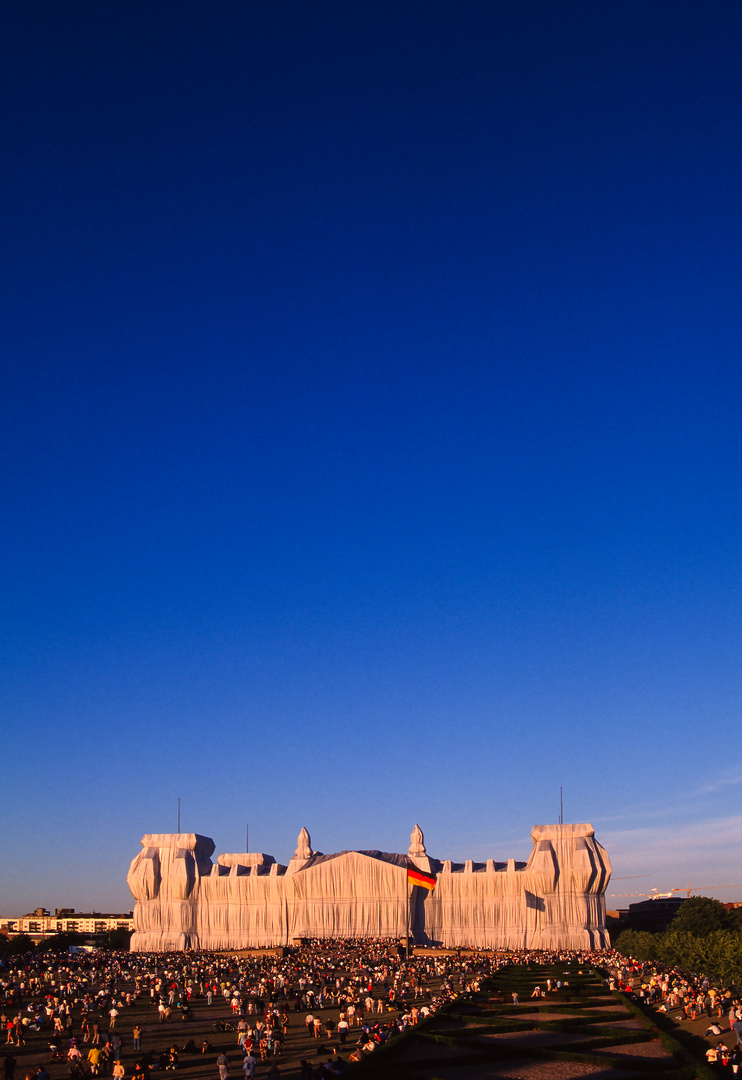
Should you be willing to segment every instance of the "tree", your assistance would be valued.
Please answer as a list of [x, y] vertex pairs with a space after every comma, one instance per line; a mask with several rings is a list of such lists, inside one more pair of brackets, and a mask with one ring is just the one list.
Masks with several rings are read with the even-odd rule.
[[688, 933], [696, 937], [705, 937], [717, 931], [729, 930], [733, 928], [733, 922], [727, 910], [721, 902], [715, 899], [707, 897], [693, 897], [683, 902], [668, 929], [674, 932]]
[[658, 936], [658, 958], [663, 963], [671, 967], [679, 967], [686, 970], [707, 974], [704, 963], [707, 957], [707, 952], [704, 940], [687, 931], [673, 929], [672, 925], [664, 934]]
[[107, 938], [107, 945], [110, 949], [121, 951], [128, 950], [133, 931], [123, 928], [119, 928], [108, 931]]
[[742, 935], [734, 931], [718, 930], [704, 936], [697, 936], [686, 931], [676, 931], [671, 928], [659, 938], [658, 958], [667, 965], [706, 975], [710, 978], [726, 983], [739, 981], [742, 976]]
[[657, 958], [658, 936], [646, 931], [623, 930], [617, 938], [614, 948], [625, 956], [630, 956], [641, 961], [649, 961]]
[[58, 952], [67, 951], [71, 945], [80, 944], [83, 939], [80, 934], [71, 932], [61, 932], [39, 942], [37, 950], [41, 952], [53, 951]]
[[35, 946], [33, 940], [27, 934], [19, 934], [10, 940], [10, 947], [9, 951], [14, 954], [18, 954], [33, 950]]
[[727, 983], [732, 982], [739, 983], [742, 978], [742, 935], [738, 932], [719, 932], [713, 935], [714, 941], [714, 961], [720, 977]]

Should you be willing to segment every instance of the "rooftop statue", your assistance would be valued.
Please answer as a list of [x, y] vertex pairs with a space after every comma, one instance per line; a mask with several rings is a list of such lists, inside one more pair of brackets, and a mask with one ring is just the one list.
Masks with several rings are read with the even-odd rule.
[[304, 826], [299, 833], [297, 847], [295, 853], [296, 858], [305, 859], [310, 858], [313, 853], [311, 849], [311, 841], [310, 834]]
[[407, 853], [412, 857], [422, 856], [426, 855], [423, 833], [419, 825], [415, 824], [410, 837], [410, 846]]

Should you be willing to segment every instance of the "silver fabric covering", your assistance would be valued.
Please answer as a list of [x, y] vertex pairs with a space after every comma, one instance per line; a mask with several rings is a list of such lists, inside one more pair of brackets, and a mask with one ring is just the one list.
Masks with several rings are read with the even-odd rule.
[[[307, 829], [301, 831], [296, 853], [286, 867], [264, 853], [223, 854], [213, 863], [214, 841], [198, 834], [148, 834], [142, 838], [142, 850], [131, 863], [127, 881], [135, 899], [132, 951], [217, 950], [286, 945], [305, 938], [404, 938], [408, 920], [415, 943], [492, 949], [597, 948], [610, 944], [605, 926], [605, 890], [611, 874], [610, 860], [588, 824], [538, 826], [532, 830], [533, 849], [529, 861], [441, 862], [427, 855], [421, 830], [415, 825], [408, 855], [375, 851], [346, 851], [327, 856], [313, 851]], [[437, 877], [433, 892], [406, 883], [408, 864]]]

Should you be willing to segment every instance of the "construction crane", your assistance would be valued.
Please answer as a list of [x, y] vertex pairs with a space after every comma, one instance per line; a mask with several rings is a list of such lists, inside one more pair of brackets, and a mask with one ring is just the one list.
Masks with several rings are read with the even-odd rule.
[[651, 899], [670, 898], [676, 893], [685, 891], [687, 898], [690, 898], [692, 891], [705, 890], [716, 890], [732, 888], [742, 888], [742, 883], [706, 886], [701, 886], [688, 884], [685, 889], [678, 887], [662, 893], [655, 889], [648, 893], [622, 894], [607, 894], [612, 898], [620, 898], [643, 897]]

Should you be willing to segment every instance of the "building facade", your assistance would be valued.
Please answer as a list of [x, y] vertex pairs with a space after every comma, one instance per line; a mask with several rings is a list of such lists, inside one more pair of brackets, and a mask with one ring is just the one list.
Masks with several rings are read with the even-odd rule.
[[54, 916], [45, 908], [37, 908], [33, 912], [17, 918], [0, 918], [0, 932], [11, 939], [22, 934], [28, 936], [37, 941], [62, 933], [77, 933], [87, 935], [99, 934], [118, 929], [133, 930], [134, 924], [132, 912], [122, 914], [80, 913], [70, 908], [56, 908]]
[[[132, 951], [217, 950], [286, 945], [301, 939], [405, 938], [408, 930], [417, 944], [497, 949], [590, 949], [608, 946], [604, 896], [611, 872], [610, 860], [588, 824], [536, 826], [531, 833], [533, 849], [527, 862], [455, 862], [435, 860], [427, 854], [421, 829], [415, 825], [407, 855], [374, 851], [346, 851], [328, 856], [312, 850], [309, 833], [302, 828], [294, 856], [286, 866], [261, 853], [222, 854], [213, 863], [214, 841], [198, 834], [149, 834], [142, 837], [142, 850], [132, 862], [127, 880], [135, 900]], [[435, 888], [408, 887], [407, 869], [411, 866], [435, 877]]]

